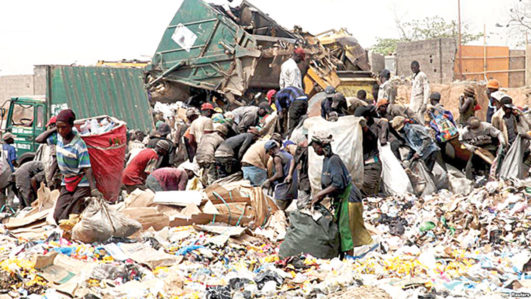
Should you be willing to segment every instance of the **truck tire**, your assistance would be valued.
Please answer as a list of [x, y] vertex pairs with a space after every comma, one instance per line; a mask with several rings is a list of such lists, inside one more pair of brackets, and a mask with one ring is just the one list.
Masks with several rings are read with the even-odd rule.
[[25, 153], [20, 156], [17, 161], [19, 166], [22, 165], [27, 162], [33, 161], [35, 156], [35, 153], [31, 153], [27, 152], [29, 153]]

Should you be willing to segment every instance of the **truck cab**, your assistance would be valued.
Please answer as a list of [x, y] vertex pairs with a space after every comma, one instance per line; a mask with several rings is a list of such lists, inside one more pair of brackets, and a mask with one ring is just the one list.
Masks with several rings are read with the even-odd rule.
[[16, 148], [18, 160], [17, 161], [19, 165], [32, 160], [39, 145], [35, 143], [35, 138], [47, 129], [45, 128], [48, 118], [46, 102], [44, 96], [30, 96], [26, 97], [14, 97], [7, 101], [8, 107], [4, 107], [0, 108], [1, 115], [4, 120], [2, 132], [11, 132], [15, 137], [15, 143], [12, 145]]

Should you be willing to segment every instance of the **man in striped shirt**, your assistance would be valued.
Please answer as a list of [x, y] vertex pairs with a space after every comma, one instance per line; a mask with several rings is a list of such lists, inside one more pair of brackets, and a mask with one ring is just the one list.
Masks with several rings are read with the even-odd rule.
[[[90, 196], [97, 197], [102, 197], [102, 195], [98, 190], [92, 172], [87, 146], [74, 128], [75, 115], [73, 111], [69, 109], [64, 109], [57, 116], [56, 129], [48, 130], [49, 136], [47, 139], [48, 144], [52, 145], [56, 145], [56, 154], [58, 166], [63, 178], [60, 195], [57, 201], [54, 213], [54, 218], [56, 222], [63, 219], [68, 219], [70, 214], [80, 214], [86, 206], [85, 202], [85, 198]], [[56, 130], [58, 134], [53, 134]]]

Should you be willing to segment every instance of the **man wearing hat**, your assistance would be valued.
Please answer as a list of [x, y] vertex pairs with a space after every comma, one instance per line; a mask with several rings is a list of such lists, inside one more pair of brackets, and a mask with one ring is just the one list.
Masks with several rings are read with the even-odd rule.
[[189, 158], [191, 162], [195, 156], [197, 149], [198, 144], [201, 142], [202, 137], [206, 134], [213, 132], [213, 122], [211, 117], [214, 113], [214, 108], [212, 104], [208, 103], [204, 103], [201, 107], [201, 115], [197, 118], [192, 121], [190, 126], [186, 133], [187, 141], [187, 145]]
[[398, 104], [393, 104], [389, 103], [388, 99], [383, 98], [378, 100], [376, 104], [378, 116], [380, 118], [385, 118], [390, 121], [392, 121], [394, 117], [399, 116], [403, 116], [409, 119], [416, 120], [414, 121], [418, 122], [417, 118], [417, 114], [413, 111], [407, 106], [402, 105]]
[[122, 182], [127, 192], [130, 193], [136, 189], [145, 189], [146, 178], [151, 173], [159, 166], [162, 159], [167, 154], [171, 147], [170, 142], [163, 140], [159, 140], [156, 145], [155, 149], [149, 148], [144, 149], [134, 157], [124, 170], [122, 177]]
[[389, 103], [393, 104], [395, 100], [397, 91], [396, 92], [396, 87], [393, 86], [390, 81], [391, 74], [389, 70], [385, 69], [380, 72], [379, 77], [381, 84], [379, 87], [378, 94], [378, 99], [388, 99]]
[[499, 102], [494, 98], [491, 95], [499, 90], [499, 81], [495, 79], [490, 79], [487, 84], [487, 88], [486, 92], [487, 96], [489, 99], [486, 121], [491, 124], [492, 117], [498, 108]]
[[490, 152], [494, 156], [496, 156], [500, 149], [505, 146], [505, 140], [501, 131], [497, 129], [488, 122], [482, 122], [476, 117], [470, 117], [466, 126], [464, 127], [459, 136], [459, 140], [472, 154], [467, 164], [466, 171], [467, 178], [472, 179], [474, 178], [474, 174], [479, 175], [484, 175], [489, 176], [490, 164], [487, 163], [477, 155], [475, 153], [478, 148], [484, 149]]
[[252, 133], [242, 133], [225, 140], [218, 146], [214, 154], [215, 161], [218, 179], [226, 177], [239, 171], [241, 166], [240, 162], [250, 147], [256, 140], [258, 136]]
[[447, 169], [441, 157], [440, 149], [432, 138], [427, 128], [421, 125], [415, 124], [401, 116], [396, 116], [392, 122], [392, 126], [395, 131], [401, 134], [407, 145], [410, 149], [410, 152], [406, 160], [411, 160], [422, 159], [425, 163], [430, 173], [433, 169], [435, 162], [438, 162], [443, 169]]
[[2, 137], [4, 142], [2, 145], [2, 149], [4, 152], [4, 156], [5, 156], [10, 167], [12, 172], [14, 172], [17, 165], [17, 156], [15, 147], [11, 144], [14, 144], [14, 137], [15, 137], [12, 133], [8, 132], [5, 132]]
[[198, 147], [196, 155], [196, 160], [198, 164], [203, 170], [203, 176], [202, 180], [204, 186], [209, 185], [217, 179], [215, 164], [215, 159], [214, 155], [216, 150], [219, 146], [224, 140], [228, 133], [228, 127], [224, 124], [214, 124], [214, 133], [210, 134], [204, 135]]
[[327, 86], [324, 91], [326, 95], [325, 100], [324, 98], [321, 102], [321, 116], [322, 118], [327, 119], [328, 114], [332, 111], [331, 104], [332, 106], [332, 99], [334, 95], [336, 92], [335, 88], [332, 86]]
[[305, 59], [305, 52], [303, 48], [297, 47], [294, 51], [292, 57], [285, 61], [281, 66], [281, 70], [280, 75], [279, 84], [280, 90], [290, 86], [302, 89], [302, 78], [301, 71], [298, 66], [298, 62], [299, 63]]
[[465, 87], [464, 93], [460, 96], [459, 101], [459, 110], [460, 114], [459, 119], [459, 124], [463, 126], [467, 125], [468, 118], [475, 115], [475, 111], [477, 103], [478, 103], [475, 96], [475, 90], [473, 86], [469, 85], [469, 86]]
[[167, 141], [170, 147], [167, 154], [162, 159], [160, 163], [160, 167], [168, 167], [172, 165], [176, 146], [168, 138], [171, 133], [171, 129], [169, 125], [164, 123], [159, 126], [157, 130], [150, 135], [149, 140], [147, 146], [149, 148], [156, 148], [156, 146], [160, 140]]

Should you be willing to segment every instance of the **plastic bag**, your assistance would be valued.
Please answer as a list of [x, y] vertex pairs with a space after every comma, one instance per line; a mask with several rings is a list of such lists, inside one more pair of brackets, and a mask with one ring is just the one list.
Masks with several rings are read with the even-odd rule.
[[279, 248], [279, 256], [282, 258], [308, 253], [317, 258], [333, 258], [339, 255], [339, 243], [340, 245], [338, 226], [334, 221], [331, 213], [325, 208], [320, 205], [317, 209], [321, 212], [322, 216], [316, 220], [310, 215], [298, 210], [289, 214], [290, 226], [287, 231], [284, 241]]
[[435, 163], [432, 171], [433, 175], [433, 179], [436, 186], [437, 190], [445, 189], [449, 189], [449, 181], [447, 172], [442, 166], [437, 163]]
[[[320, 117], [313, 117], [309, 118], [304, 122], [303, 126], [308, 128], [308, 137], [310, 141], [315, 132], [329, 132], [333, 136], [332, 147], [332, 151], [340, 157], [348, 170], [353, 182], [358, 188], [362, 187], [364, 176], [363, 150], [362, 145], [363, 140], [360, 122], [362, 118], [351, 116], [345, 116], [339, 118], [338, 122], [329, 122]], [[323, 161], [323, 157], [315, 154], [312, 147], [309, 147], [308, 156], [308, 172], [311, 185], [313, 192], [317, 192], [321, 190], [321, 178]]]
[[11, 168], [7, 160], [6, 156], [6, 152], [2, 150], [0, 150], [0, 188], [5, 188], [9, 183], [12, 172]]
[[382, 170], [381, 174], [384, 190], [387, 194], [392, 195], [404, 195], [408, 193], [413, 193], [413, 188], [410, 180], [407, 174], [398, 160], [391, 150], [389, 144], [382, 146], [378, 143], [380, 157], [382, 164]]
[[114, 236], [124, 238], [129, 236], [140, 230], [142, 226], [138, 221], [128, 218], [108, 205], [104, 200], [97, 198], [92, 198], [88, 206], [81, 215], [81, 221], [74, 226], [72, 230], [72, 239], [80, 241], [85, 243], [102, 242]]
[[505, 179], [515, 178], [522, 179], [524, 175], [523, 161], [525, 149], [529, 146], [529, 142], [527, 140], [523, 140], [521, 136], [517, 136], [517, 137], [509, 149], [501, 165], [499, 176], [500, 178]]
[[474, 185], [472, 181], [467, 179], [465, 175], [460, 171], [456, 168], [452, 166], [447, 164], [448, 173], [449, 187], [451, 192], [455, 194], [464, 194], [462, 195], [470, 194], [474, 189]]
[[433, 194], [433, 193], [437, 192], [437, 189], [433, 179], [428, 171], [426, 166], [423, 160], [418, 159], [410, 163], [409, 167], [410, 171], [408, 172], [415, 194], [420, 197]]

